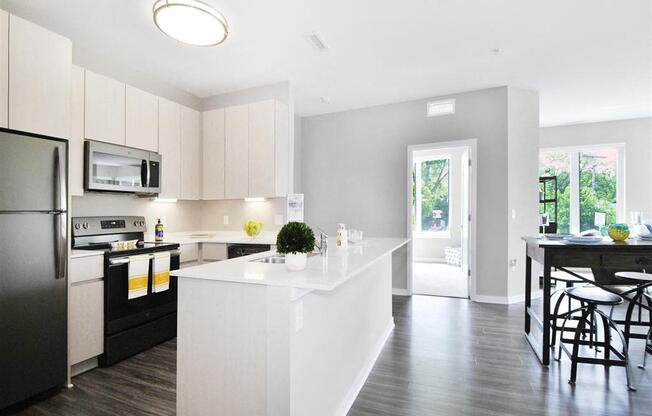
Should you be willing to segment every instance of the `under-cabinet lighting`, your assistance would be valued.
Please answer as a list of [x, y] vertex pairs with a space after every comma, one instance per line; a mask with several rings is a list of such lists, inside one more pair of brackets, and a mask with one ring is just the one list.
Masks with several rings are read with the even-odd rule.
[[446, 100], [432, 101], [427, 103], [427, 116], [430, 117], [437, 116], [455, 114], [455, 99], [448, 99]]
[[176, 203], [178, 199], [174, 198], [160, 198], [156, 197], [154, 200], [154, 202], [171, 203]]
[[247, 202], [264, 202], [265, 200], [265, 198], [263, 197], [251, 197], [243, 199], [245, 200], [243, 201]]

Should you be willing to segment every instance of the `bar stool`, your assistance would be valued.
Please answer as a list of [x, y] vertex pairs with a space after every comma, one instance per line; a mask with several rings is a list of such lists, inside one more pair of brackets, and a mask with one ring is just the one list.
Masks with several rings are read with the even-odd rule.
[[617, 290], [621, 296], [630, 300], [626, 313], [625, 320], [616, 322], [624, 326], [624, 334], [628, 343], [631, 338], [643, 338], [648, 339], [647, 335], [632, 333], [632, 326], [645, 326], [652, 330], [652, 311], [648, 311], [648, 320], [644, 322], [642, 316], [642, 309], [639, 305], [638, 312], [638, 318], [635, 320], [632, 319], [636, 302], [642, 303], [644, 300], [648, 307], [652, 307], [652, 303], [646, 292], [648, 287], [652, 284], [652, 275], [644, 272], [637, 272], [621, 271], [614, 273], [616, 277], [627, 282], [631, 282], [632, 286], [617, 286], [613, 288]]
[[[652, 326], [651, 326], [649, 331], [645, 340], [644, 355], [643, 364], [638, 366], [640, 367], [638, 368], [645, 369], [647, 357], [648, 354], [652, 355]], [[652, 296], [646, 293], [645, 296], [649, 306], [652, 304]], [[650, 312], [650, 313], [652, 317], [652, 312]]]
[[[573, 287], [579, 284], [587, 284], [586, 282], [567, 273], [562, 271], [553, 271], [550, 278], [556, 283], [565, 283], [565, 288], [564, 288], [560, 288], [551, 293], [550, 298], [551, 303], [556, 294], [558, 296], [551, 313], [551, 349], [556, 345], [557, 331], [561, 331], [561, 327], [558, 323], [560, 319], [566, 318], [568, 314], [572, 312], [572, 304], [571, 298], [565, 295], [565, 289]], [[565, 297], [568, 301], [567, 306], [567, 311], [560, 312]], [[590, 316], [590, 324], [591, 332], [593, 332], [594, 327], [593, 323], [595, 316]], [[592, 278], [592, 273], [580, 273], [588, 278]], [[577, 316], [575, 320], [580, 319]]]
[[[581, 287], [573, 287], [565, 289], [565, 295], [580, 302], [582, 306], [568, 313], [562, 324], [558, 356], [557, 361], [561, 361], [561, 354], [563, 350], [571, 360], [571, 372], [569, 383], [575, 384], [577, 373], [577, 365], [581, 363], [596, 364], [607, 366], [624, 366], [626, 370], [627, 384], [628, 389], [632, 391], [636, 390], [631, 381], [627, 342], [623, 334], [613, 320], [597, 307], [602, 306], [613, 307], [623, 302], [622, 297], [596, 287], [583, 286]], [[599, 316], [602, 324], [604, 340], [594, 339], [587, 341], [581, 338], [586, 326], [589, 322], [589, 317]], [[568, 339], [563, 336], [569, 330], [565, 327], [572, 315], [577, 312], [582, 312], [575, 329], [573, 339]], [[580, 348], [583, 344], [590, 348], [603, 347], [603, 358], [584, 356], [580, 356]], [[615, 348], [611, 342], [612, 331], [617, 332], [622, 344], [622, 352]], [[573, 344], [572, 352], [567, 349], [565, 344]], [[611, 358], [612, 352], [616, 356], [616, 360]], [[597, 329], [598, 322], [594, 320], [594, 324]]]

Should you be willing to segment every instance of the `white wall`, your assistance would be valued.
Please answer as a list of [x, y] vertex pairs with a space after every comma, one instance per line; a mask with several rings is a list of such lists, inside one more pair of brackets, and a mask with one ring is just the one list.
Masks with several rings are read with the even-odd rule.
[[[236, 230], [240, 231], [246, 222], [251, 219], [263, 222], [263, 231], [276, 231], [280, 230], [281, 226], [274, 223], [275, 215], [281, 215], [284, 223], [286, 218], [286, 198], [269, 198], [262, 202], [245, 202], [241, 200], [207, 201], [201, 201], [201, 229], [206, 230]], [[229, 215], [229, 224], [224, 226], [223, 219], [224, 215]]]
[[636, 211], [642, 212], [644, 218], [652, 219], [652, 118], [633, 119], [542, 128], [540, 132], [540, 144], [542, 148], [620, 143], [625, 143], [625, 207], [626, 219], [630, 218], [627, 212]]
[[94, 193], [90, 192], [81, 197], [72, 197], [71, 215], [75, 217], [86, 216], [118, 216], [122, 215], [137, 216], [145, 216], [149, 233], [153, 234], [155, 224], [159, 217], [164, 224], [164, 230], [169, 232], [197, 230], [201, 228], [201, 203], [197, 201], [179, 201], [175, 203], [154, 202], [151, 198], [142, 198], [128, 194], [106, 193]]
[[461, 223], [462, 199], [462, 171], [461, 160], [462, 154], [466, 152], [466, 148], [459, 148], [457, 149], [447, 149], [428, 152], [428, 154], [434, 155], [438, 154], [451, 156], [450, 163], [450, 170], [449, 199], [450, 206], [449, 211], [449, 225], [450, 237], [413, 237], [413, 258], [429, 261], [445, 261], [445, 247], [450, 246], [457, 247], [461, 245], [461, 231], [460, 227]]

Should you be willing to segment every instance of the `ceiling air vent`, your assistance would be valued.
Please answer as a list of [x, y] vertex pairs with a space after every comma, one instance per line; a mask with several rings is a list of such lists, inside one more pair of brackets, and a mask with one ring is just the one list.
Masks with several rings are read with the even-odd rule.
[[427, 103], [427, 116], [430, 117], [446, 115], [455, 114], [455, 99], [448, 99], [446, 100], [432, 101]]
[[306, 36], [307, 41], [309, 42], [316, 51], [325, 51], [329, 49], [329, 48], [325, 41], [321, 38], [319, 34], [318, 34], [314, 32], [311, 34]]

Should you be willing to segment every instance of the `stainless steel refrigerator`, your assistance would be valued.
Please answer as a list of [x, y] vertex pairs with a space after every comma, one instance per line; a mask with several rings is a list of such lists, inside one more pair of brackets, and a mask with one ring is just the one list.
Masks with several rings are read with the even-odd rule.
[[0, 129], [0, 409], [67, 382], [67, 374], [67, 172], [68, 150], [66, 140], [52, 138], [4, 129]]

